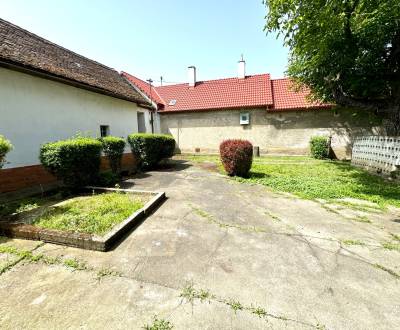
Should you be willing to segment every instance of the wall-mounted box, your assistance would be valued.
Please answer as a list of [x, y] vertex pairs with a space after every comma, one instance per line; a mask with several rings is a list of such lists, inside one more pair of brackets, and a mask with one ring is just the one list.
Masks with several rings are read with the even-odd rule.
[[246, 112], [246, 113], [244, 112], [242, 113], [240, 113], [240, 125], [246, 125], [250, 124], [250, 113]]

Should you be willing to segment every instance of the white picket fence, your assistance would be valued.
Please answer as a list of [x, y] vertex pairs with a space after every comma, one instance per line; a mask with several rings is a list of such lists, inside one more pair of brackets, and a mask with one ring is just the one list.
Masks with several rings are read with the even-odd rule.
[[400, 169], [400, 137], [382, 136], [360, 136], [355, 139], [352, 150], [352, 165], [360, 166], [372, 171], [386, 175], [388, 175]]

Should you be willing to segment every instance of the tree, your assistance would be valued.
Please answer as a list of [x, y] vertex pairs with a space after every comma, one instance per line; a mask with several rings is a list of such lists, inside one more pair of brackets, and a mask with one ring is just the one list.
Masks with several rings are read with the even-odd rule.
[[313, 98], [328, 102], [333, 102], [339, 105], [373, 110], [391, 119], [390, 134], [400, 134], [400, 0], [264, 0], [267, 10], [265, 30], [269, 33], [275, 31], [283, 37], [285, 45], [290, 48], [289, 63], [287, 73], [292, 77], [298, 86], [305, 85], [310, 88]]

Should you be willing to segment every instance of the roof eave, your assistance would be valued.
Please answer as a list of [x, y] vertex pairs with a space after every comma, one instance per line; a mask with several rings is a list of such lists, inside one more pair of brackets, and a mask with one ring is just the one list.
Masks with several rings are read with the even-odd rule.
[[149, 102], [149, 106], [148, 104], [147, 108], [153, 110], [157, 110], [158, 108], [158, 106], [156, 102], [154, 101], [143, 91], [127, 77], [125, 72], [121, 72], [120, 75], [122, 78], [145, 99]]
[[285, 108], [270, 108], [269, 107], [268, 112], [279, 112], [298, 111], [305, 111], [320, 110], [329, 109], [335, 106], [330, 104], [328, 105], [322, 105], [305, 107], [301, 107]]
[[190, 109], [185, 109], [169, 110], [165, 110], [159, 111], [159, 114], [173, 113], [190, 112], [190, 113], [197, 112], [209, 112], [220, 111], [239, 110], [244, 109], [248, 110], [253, 109], [268, 109], [273, 104], [264, 104], [260, 105], [242, 106], [229, 107], [213, 108]]
[[139, 106], [143, 106], [146, 104], [138, 100], [131, 98], [106, 90], [83, 83], [75, 80], [52, 74], [43, 70], [31, 67], [18, 63], [4, 59], [0, 59], [0, 67], [2, 67], [16, 71], [28, 74], [42, 78], [63, 83], [64, 84], [83, 89], [97, 93], [109, 96], [130, 102], [136, 103]]

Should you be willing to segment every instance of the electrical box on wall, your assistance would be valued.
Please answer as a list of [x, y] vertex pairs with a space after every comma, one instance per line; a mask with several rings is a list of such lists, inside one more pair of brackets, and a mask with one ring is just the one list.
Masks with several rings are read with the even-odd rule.
[[246, 112], [247, 113], [240, 113], [240, 125], [246, 125], [250, 124], [250, 113]]

